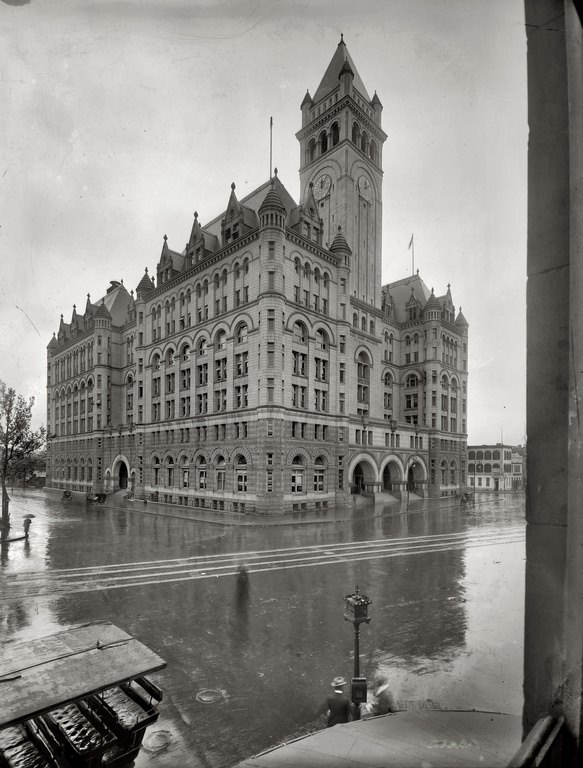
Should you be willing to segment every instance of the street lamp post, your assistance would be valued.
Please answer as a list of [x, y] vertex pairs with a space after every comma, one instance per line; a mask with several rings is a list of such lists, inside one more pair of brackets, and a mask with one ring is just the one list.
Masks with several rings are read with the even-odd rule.
[[354, 706], [355, 704], [355, 719], [360, 719], [360, 704], [366, 703], [367, 697], [366, 678], [360, 678], [360, 671], [359, 629], [361, 623], [369, 623], [371, 619], [368, 615], [368, 606], [373, 602], [365, 595], [360, 593], [357, 584], [354, 593], [345, 595], [345, 607], [344, 620], [352, 622], [354, 629], [354, 674], [352, 679], [351, 692], [351, 699]]

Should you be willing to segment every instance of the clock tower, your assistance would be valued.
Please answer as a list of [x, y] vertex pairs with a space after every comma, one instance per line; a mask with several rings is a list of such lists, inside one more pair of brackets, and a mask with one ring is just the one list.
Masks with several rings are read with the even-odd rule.
[[323, 222], [322, 245], [331, 244], [340, 227], [352, 251], [350, 270], [350, 296], [380, 309], [382, 274], [382, 146], [387, 137], [381, 127], [382, 105], [376, 93], [370, 98], [342, 38], [313, 98], [307, 92], [302, 104], [302, 128], [296, 135], [300, 143], [300, 197], [303, 202], [307, 197], [311, 182], [320, 218]]

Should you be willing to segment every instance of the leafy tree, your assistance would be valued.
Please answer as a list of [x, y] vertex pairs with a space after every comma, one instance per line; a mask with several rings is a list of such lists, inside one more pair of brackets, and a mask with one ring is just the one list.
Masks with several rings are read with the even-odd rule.
[[21, 395], [17, 395], [15, 390], [0, 380], [0, 477], [2, 488], [2, 506], [1, 525], [3, 530], [7, 531], [10, 527], [9, 500], [6, 488], [6, 479], [16, 468], [19, 463], [24, 461], [44, 445], [46, 434], [44, 426], [34, 432], [31, 428], [31, 419], [34, 396], [27, 400]]

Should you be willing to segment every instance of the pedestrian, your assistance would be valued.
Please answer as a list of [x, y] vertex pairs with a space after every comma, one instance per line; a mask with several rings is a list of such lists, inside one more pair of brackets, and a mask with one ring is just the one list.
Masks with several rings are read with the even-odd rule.
[[385, 676], [379, 675], [374, 679], [373, 688], [372, 699], [369, 705], [367, 714], [370, 717], [387, 714], [396, 711], [396, 708], [393, 696], [389, 688], [389, 684], [388, 680]]
[[25, 518], [23, 522], [24, 532], [25, 534], [25, 538], [28, 538], [28, 534], [31, 523], [31, 519], [29, 518]]
[[247, 568], [244, 564], [239, 566], [237, 574], [236, 588], [237, 590], [237, 598], [242, 599], [248, 598], [249, 594], [249, 576]]
[[346, 680], [340, 676], [334, 678], [331, 684], [333, 691], [326, 699], [327, 713], [327, 727], [331, 727], [337, 724], [349, 722], [352, 718], [353, 714], [352, 705], [349, 698], [344, 691], [346, 684]]

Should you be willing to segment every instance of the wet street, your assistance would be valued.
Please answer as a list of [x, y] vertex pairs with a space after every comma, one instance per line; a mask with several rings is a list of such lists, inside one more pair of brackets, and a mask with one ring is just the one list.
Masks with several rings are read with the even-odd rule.
[[[431, 701], [445, 707], [521, 714], [524, 601], [525, 532], [523, 495], [483, 495], [474, 506], [462, 507], [454, 499], [415, 501], [409, 505], [365, 506], [359, 498], [354, 509], [342, 514], [329, 509], [309, 517], [274, 521], [233, 515], [226, 522], [195, 518], [195, 510], [117, 500], [115, 508], [78, 502], [66, 504], [41, 492], [15, 493], [11, 493], [12, 536], [21, 534], [23, 515], [34, 514], [29, 540], [12, 542], [1, 547], [0, 595], [0, 635], [2, 641], [35, 637], [94, 620], [110, 620], [148, 646], [167, 662], [167, 668], [150, 678], [164, 690], [160, 720], [148, 730], [137, 767], [224, 767], [324, 724], [319, 710], [335, 675], [353, 676], [353, 629], [344, 619], [344, 595], [358, 588], [372, 599], [370, 624], [360, 628], [360, 669], [370, 681], [379, 672], [387, 674], [396, 700], [407, 702]], [[248, 585], [238, 582], [237, 571], [243, 563], [249, 571]]]

